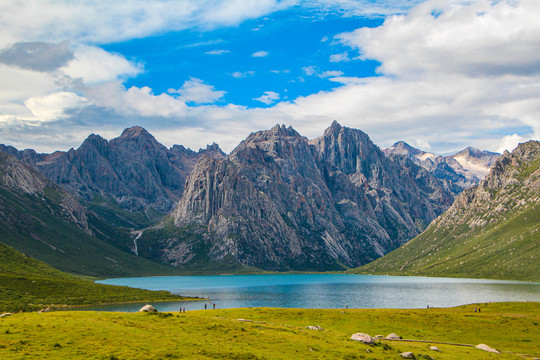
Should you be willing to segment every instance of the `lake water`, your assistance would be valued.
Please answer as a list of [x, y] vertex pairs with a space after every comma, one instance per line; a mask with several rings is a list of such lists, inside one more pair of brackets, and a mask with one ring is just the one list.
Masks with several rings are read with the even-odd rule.
[[[173, 302], [151, 303], [160, 311], [178, 311], [181, 306], [189, 310], [203, 310], [205, 305], [211, 309], [215, 303], [217, 308], [260, 307], [311, 308], [400, 308], [447, 307], [479, 302], [520, 301], [540, 301], [540, 283], [491, 280], [413, 277], [323, 274], [286, 274], [282, 275], [239, 275], [151, 277], [107, 279], [98, 282], [104, 284], [121, 285], [152, 290], [167, 290], [175, 294], [211, 299], [206, 301]], [[131, 312], [138, 310], [142, 305], [138, 303], [86, 308], [94, 310]]]

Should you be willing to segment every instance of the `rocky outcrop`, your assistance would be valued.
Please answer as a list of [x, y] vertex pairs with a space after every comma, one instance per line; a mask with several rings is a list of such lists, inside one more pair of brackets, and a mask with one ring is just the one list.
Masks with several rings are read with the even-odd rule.
[[390, 157], [403, 156], [427, 170], [442, 182], [445, 189], [457, 195], [463, 190], [479, 183], [489, 172], [490, 168], [500, 155], [500, 154], [469, 147], [455, 154], [448, 156], [442, 156], [427, 152], [417, 149], [402, 141], [396, 143], [391, 147], [383, 150], [385, 154]]
[[[405, 166], [387, 158], [362, 131], [341, 127], [336, 121], [321, 138], [309, 141], [292, 128], [277, 125], [270, 130], [253, 133], [226, 158], [204, 157], [197, 162], [187, 182], [185, 192], [171, 216], [177, 229], [184, 229], [191, 234], [196, 233], [206, 249], [208, 258], [217, 261], [232, 259], [242, 264], [275, 270], [319, 270], [338, 269], [368, 262], [397, 247], [417, 234], [451, 203], [452, 198], [429, 173], [407, 160]], [[177, 232], [175, 236], [161, 241], [162, 255], [170, 261], [169, 255], [182, 248], [181, 255], [185, 259], [196, 245]]]
[[167, 213], [181, 197], [186, 179], [197, 160], [202, 156], [223, 157], [224, 154], [215, 143], [198, 153], [175, 144], [170, 150], [161, 144], [143, 128], [136, 126], [124, 130], [120, 137], [108, 141], [100, 136], [93, 134], [88, 137], [78, 149], [72, 149], [67, 152], [58, 152], [51, 154], [38, 154], [31, 150], [18, 151], [11, 147], [3, 147], [3, 151], [11, 153], [33, 165], [48, 178], [83, 198], [90, 199], [96, 194], [113, 198], [124, 208], [134, 211], [145, 210], [150, 208]]

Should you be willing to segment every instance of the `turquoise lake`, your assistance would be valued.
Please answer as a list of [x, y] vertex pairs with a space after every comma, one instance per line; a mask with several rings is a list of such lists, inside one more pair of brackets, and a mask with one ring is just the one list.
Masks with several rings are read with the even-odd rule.
[[[310, 308], [409, 308], [446, 307], [479, 302], [522, 301], [540, 301], [540, 283], [493, 280], [411, 277], [323, 274], [285, 274], [281, 275], [238, 275], [149, 277], [108, 279], [97, 282], [104, 284], [121, 285], [152, 290], [167, 290], [176, 294], [211, 299], [206, 301], [192, 301], [152, 303], [159, 311], [178, 311], [181, 306], [189, 310], [211, 309], [215, 303], [217, 308], [263, 307]], [[140, 309], [141, 303], [86, 308], [92, 310], [132, 312]]]

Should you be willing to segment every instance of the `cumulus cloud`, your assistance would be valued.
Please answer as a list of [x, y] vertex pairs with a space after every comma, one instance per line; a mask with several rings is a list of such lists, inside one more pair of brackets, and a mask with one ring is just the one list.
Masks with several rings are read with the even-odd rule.
[[63, 72], [72, 78], [79, 78], [88, 84], [99, 82], [116, 80], [117, 79], [135, 76], [142, 72], [142, 66], [138, 64], [129, 61], [121, 55], [110, 53], [98, 47], [92, 46], [86, 46], [80, 45], [75, 48], [73, 59], [62, 68]]
[[250, 56], [255, 57], [266, 57], [270, 54], [266, 51], [258, 51], [254, 53]]
[[280, 95], [278, 93], [271, 91], [265, 91], [263, 95], [257, 98], [252, 99], [263, 103], [269, 105], [273, 103], [280, 98]]
[[259, 17], [294, 5], [295, 1], [285, 0], [188, 0], [184, 1], [166, 0], [150, 2], [142, 0], [129, 1], [129, 6], [122, 2], [114, 1], [94, 1], [82, 2], [46, 0], [27, 0], [23, 2], [15, 0], [5, 0], [0, 3], [0, 46], [21, 41], [34, 41], [57, 42], [64, 39], [71, 39], [77, 43], [99, 44], [129, 40], [162, 32], [195, 28], [212, 28], [225, 25], [235, 25], [245, 20]]
[[35, 42], [18, 42], [5, 49], [0, 51], [0, 63], [21, 68], [44, 72], [48, 72], [53, 71], [65, 65], [74, 56], [67, 41], [58, 44]]
[[215, 90], [215, 87], [204, 83], [202, 80], [193, 77], [186, 81], [181, 88], [177, 90], [169, 89], [168, 92], [172, 94], [180, 94], [179, 98], [185, 102], [190, 102], [196, 104], [205, 104], [214, 103], [219, 100], [225, 95], [226, 91], [221, 91]]
[[88, 105], [88, 100], [71, 92], [58, 92], [49, 95], [38, 97], [33, 97], [28, 99], [24, 103], [36, 117], [36, 120], [45, 122], [57, 120], [67, 116], [66, 111], [83, 107]]
[[178, 117], [185, 114], [188, 107], [185, 102], [165, 93], [155, 95], [150, 87], [137, 87], [133, 86], [126, 90], [124, 86], [119, 82], [109, 82], [103, 84], [90, 87], [86, 89], [85, 96], [93, 102], [95, 106], [108, 109], [122, 116], [163, 117]]
[[503, 137], [500, 142], [498, 147], [497, 152], [502, 154], [505, 150], [510, 152], [514, 150], [519, 144], [524, 142], [528, 140], [527, 139], [522, 137], [517, 134], [511, 134], [513, 135], [508, 135]]
[[361, 59], [375, 59], [382, 63], [379, 69], [381, 73], [387, 74], [416, 76], [420, 73], [432, 72], [462, 74], [469, 76], [497, 76], [507, 74], [520, 75], [540, 72], [540, 52], [530, 50], [537, 49], [540, 42], [540, 23], [537, 18], [540, 8], [540, 2], [533, 0], [522, 0], [518, 3], [507, 1], [501, 1], [495, 4], [487, 0], [481, 0], [468, 5], [462, 5], [444, 1], [428, 1], [413, 9], [410, 14], [389, 17], [382, 26], [375, 28], [361, 28], [353, 32], [342, 34], [338, 37], [343, 43], [359, 50]]
[[[136, 122], [146, 127], [168, 146], [178, 142], [195, 148], [216, 140], [228, 151], [252, 131], [268, 128], [277, 122], [291, 125], [308, 137], [319, 136], [334, 118], [344, 125], [362, 129], [380, 146], [388, 146], [401, 138], [437, 153], [454, 151], [472, 145], [489, 150], [510, 149], [518, 141], [540, 138], [540, 74], [538, 70], [540, 47], [538, 25], [535, 15], [539, 13], [537, 2], [531, 0], [511, 1], [430, 1], [417, 7], [408, 14], [388, 17], [382, 26], [374, 28], [364, 28], [337, 36], [343, 45], [349, 46], [349, 58], [374, 59], [381, 63], [379, 76], [366, 78], [345, 77], [339, 71], [323, 71], [314, 66], [303, 68], [307, 76], [325, 76], [339, 86], [334, 89], [261, 108], [247, 108], [230, 104], [188, 106], [189, 96], [183, 97], [178, 90], [172, 94], [156, 93], [149, 87], [125, 87], [121, 81], [105, 81], [86, 84], [78, 92], [81, 102], [58, 101], [56, 113], [47, 112], [54, 99], [35, 101], [30, 107], [45, 118], [58, 119], [30, 129], [18, 119], [36, 117], [24, 104], [25, 100], [63, 92], [57, 80], [46, 73], [0, 64], [0, 78], [14, 90], [2, 85], [0, 95], [12, 100], [8, 110], [4, 101], [0, 102], [0, 137], [16, 142], [25, 134], [57, 144], [78, 144], [88, 133], [96, 131], [92, 119], [102, 117], [108, 119], [108, 124], [99, 126], [114, 134]], [[116, 35], [106, 41], [137, 37], [153, 31], [149, 25], [150, 18], [144, 18], [141, 29], [134, 27], [129, 34], [125, 30], [125, 19], [120, 19]], [[197, 12], [199, 2], [182, 2], [194, 7], [191, 15], [200, 17], [176, 26], [233, 21], [238, 21], [238, 16], [206, 17]], [[310, 2], [326, 11], [326, 5], [352, 9], [368, 1], [330, 0]], [[92, 26], [101, 34], [75, 31], [79, 39], [98, 42], [111, 27], [99, 29], [102, 19]], [[72, 136], [55, 137], [62, 129], [59, 124], [69, 120], [75, 125], [68, 130]], [[285, 2], [261, 1], [261, 9], [274, 9], [285, 6]], [[0, 31], [0, 39], [11, 38], [10, 43], [18, 41], [16, 27], [7, 33]], [[258, 98], [273, 103], [280, 98], [268, 91]], [[237, 72], [228, 75], [238, 78], [254, 75], [254, 71]], [[6, 29], [3, 20], [7, 15], [0, 11], [0, 30]], [[77, 117], [66, 118], [71, 109], [79, 110]], [[42, 11], [57, 11], [59, 1]], [[255, 16], [256, 10], [241, 12], [243, 17]], [[154, 29], [163, 29], [163, 19], [157, 19]], [[50, 41], [38, 34], [33, 41]], [[208, 96], [217, 96], [212, 88], [206, 90]], [[128, 71], [119, 70], [114, 73], [130, 76]], [[392, 2], [407, 7], [411, 2]], [[58, 43], [58, 33], [51, 37]], [[501, 138], [502, 134], [519, 134]], [[34, 29], [43, 25], [30, 24]], [[29, 90], [35, 85], [40, 91]], [[84, 126], [81, 121], [89, 118]]]

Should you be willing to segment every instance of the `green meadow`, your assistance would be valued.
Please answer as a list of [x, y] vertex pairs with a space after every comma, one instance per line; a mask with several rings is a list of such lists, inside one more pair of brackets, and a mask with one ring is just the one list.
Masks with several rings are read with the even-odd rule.
[[[0, 318], [0, 359], [260, 359], [402, 359], [399, 353], [411, 351], [419, 359], [522, 359], [540, 357], [540, 302], [476, 304], [444, 309], [368, 309], [340, 310], [263, 308], [190, 311], [186, 313], [138, 313], [78, 312], [20, 313]], [[428, 342], [378, 340], [373, 346], [350, 340], [351, 334], [362, 332], [372, 335], [395, 333], [407, 340], [423, 340]], [[482, 343], [499, 350], [501, 354], [492, 354], [468, 345], [476, 345]], [[310, 325], [318, 325], [324, 329], [319, 331], [306, 329]], [[437, 346], [441, 352], [430, 350], [430, 346]], [[473, 307], [480, 308], [482, 312], [474, 312]], [[452, 345], [440, 343], [463, 344]]]

